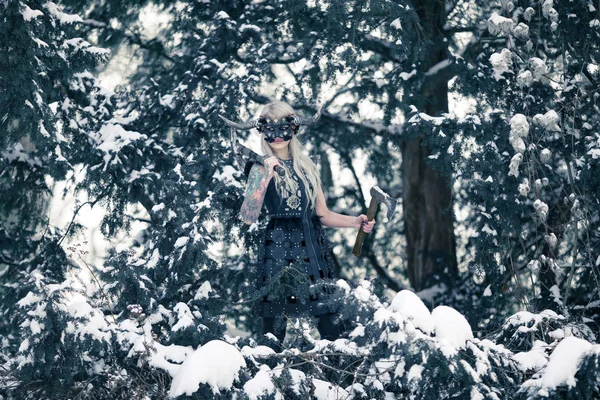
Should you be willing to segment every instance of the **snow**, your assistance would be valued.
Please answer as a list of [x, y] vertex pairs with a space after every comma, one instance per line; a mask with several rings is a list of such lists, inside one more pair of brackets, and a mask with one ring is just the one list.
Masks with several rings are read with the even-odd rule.
[[166, 208], [166, 205], [163, 203], [159, 203], [161, 204], [154, 205], [152, 208], [152, 212], [158, 212]]
[[30, 344], [29, 339], [24, 339], [21, 343], [19, 348], [18, 350], [19, 352], [23, 352], [27, 350], [28, 349]]
[[413, 325], [429, 335], [433, 332], [435, 322], [429, 310], [421, 300], [414, 292], [407, 290], [403, 290], [396, 294], [396, 295], [388, 308], [388, 310], [398, 313], [412, 321]]
[[512, 64], [512, 52], [507, 49], [502, 49], [500, 53], [494, 53], [490, 56], [489, 60], [493, 68], [493, 75], [496, 80], [499, 80], [503, 78], [503, 74], [510, 71], [510, 67]]
[[[365, 335], [365, 329], [364, 325], [360, 324], [349, 334], [350, 339], [351, 338], [362, 337]], [[599, 259], [600, 261], [600, 256]]]
[[336, 285], [337, 287], [342, 289], [347, 296], [350, 293], [351, 289], [348, 283], [343, 279], [339, 279], [336, 281]]
[[[261, 397], [273, 394], [275, 391], [275, 387], [271, 379], [269, 374], [270, 368], [265, 365], [261, 365], [260, 369], [254, 377], [244, 384], [244, 390], [248, 396], [252, 400], [257, 400]], [[275, 400], [283, 400], [281, 393], [277, 392], [275, 395]]]
[[63, 24], [70, 24], [76, 22], [83, 22], [82, 18], [78, 15], [72, 14], [68, 14], [61, 11], [61, 7], [51, 1], [47, 1], [44, 6], [49, 12]]
[[[446, 120], [446, 116], [432, 116], [428, 114], [423, 112], [419, 112], [418, 115], [420, 118], [426, 121], [431, 121], [434, 125], [438, 126], [442, 124]], [[416, 122], [415, 116], [414, 116], [407, 122], [412, 123]]]
[[175, 248], [185, 247], [189, 240], [189, 237], [185, 236], [182, 236], [177, 239], [174, 245]]
[[34, 10], [27, 6], [28, 5], [24, 5], [23, 4], [24, 8], [21, 12], [25, 21], [30, 21], [30, 20], [38, 17], [39, 16], [43, 15], [43, 12], [42, 12], [38, 10]]
[[509, 141], [511, 145], [516, 153], [522, 153], [526, 150], [526, 146], [524, 141], [522, 138], [518, 137], [509, 137]]
[[371, 292], [369, 290], [371, 284], [367, 281], [362, 281], [361, 284], [357, 288], [352, 291], [352, 294], [359, 300], [366, 303], [370, 300], [371, 296]]
[[172, 381], [168, 397], [173, 398], [184, 394], [191, 395], [199, 389], [200, 383], [204, 383], [209, 385], [215, 394], [220, 392], [221, 389], [229, 390], [238, 376], [239, 370], [245, 366], [245, 360], [239, 351], [233, 346], [221, 340], [212, 340], [199, 348], [187, 357], [177, 372]]
[[440, 342], [442, 352], [447, 355], [451, 355], [456, 353], [457, 349], [464, 348], [467, 340], [473, 339], [473, 334], [470, 326], [465, 317], [453, 308], [444, 305], [436, 307], [431, 314], [434, 320], [436, 336]]
[[81, 319], [87, 319], [86, 323], [77, 323], [73, 328], [73, 332], [67, 332], [77, 334], [82, 340], [85, 335], [89, 335], [95, 339], [101, 341], [110, 341], [112, 337], [110, 330], [109, 325], [101, 311], [94, 308], [88, 303], [87, 297], [80, 293], [73, 293], [65, 300], [64, 309], [74, 320]]
[[159, 98], [159, 104], [165, 107], [172, 109], [176, 108], [175, 107], [174, 100], [175, 102], [176, 96], [174, 95], [166, 94]]
[[540, 126], [546, 130], [556, 132], [560, 132], [561, 130], [558, 124], [560, 120], [560, 118], [556, 111], [552, 110], [548, 110], [545, 114], [536, 114], [533, 118], [533, 123]]
[[520, 368], [523, 372], [532, 371], [537, 371], [542, 368], [546, 365], [548, 361], [548, 357], [546, 355], [545, 350], [548, 345], [542, 341], [536, 340], [533, 345], [532, 349], [527, 352], [522, 352], [516, 353], [513, 357], [517, 362]]
[[518, 190], [521, 196], [525, 197], [529, 194], [530, 190], [530, 187], [529, 180], [526, 178], [525, 177], [520, 185], [519, 183]]
[[345, 399], [350, 395], [346, 391], [338, 386], [325, 381], [313, 378], [313, 383], [315, 387], [315, 400], [332, 400]]
[[523, 89], [523, 88], [528, 87], [532, 84], [533, 80], [533, 77], [531, 71], [526, 70], [521, 72], [517, 75], [517, 83], [519, 87]]
[[595, 346], [585, 340], [571, 336], [562, 340], [556, 347], [551, 355], [548, 363], [540, 378], [534, 378], [527, 381], [523, 384], [524, 388], [529, 386], [552, 389], [564, 384], [572, 387], [576, 385], [575, 375], [579, 368], [581, 359], [583, 355], [591, 350], [600, 346]]
[[194, 297], [195, 300], [201, 300], [208, 299], [209, 297], [209, 293], [213, 290], [209, 281], [205, 281], [200, 287]]
[[110, 50], [91, 45], [90, 43], [82, 38], [74, 38], [65, 40], [64, 44], [66, 45], [73, 46], [75, 51], [83, 51], [100, 55], [106, 54], [110, 54]]
[[486, 233], [492, 236], [497, 236], [497, 231], [494, 229], [490, 228], [488, 224], [486, 223], [485, 222], [483, 229], [482, 227], [482, 232]]
[[548, 17], [550, 12], [553, 8], [553, 0], [545, 0], [542, 5], [542, 13], [544, 17]]
[[488, 29], [490, 33], [495, 36], [502, 34], [509, 34], [512, 29], [514, 25], [514, 21], [512, 19], [501, 16], [495, 12], [494, 12], [488, 20]]
[[540, 152], [540, 161], [546, 164], [551, 159], [552, 153], [549, 149], [545, 148]]
[[271, 356], [275, 354], [275, 352], [272, 348], [262, 345], [255, 347], [244, 346], [241, 350], [241, 354], [245, 357], [252, 358], [266, 358]]
[[550, 248], [552, 249], [556, 247], [558, 240], [558, 239], [554, 233], [550, 233], [549, 235], [545, 235], [544, 237]]
[[520, 22], [517, 26], [513, 28], [512, 32], [515, 37], [523, 39], [527, 38], [529, 35], [529, 26], [524, 23]]
[[511, 117], [509, 124], [511, 128], [510, 133], [510, 137], [517, 137], [524, 138], [528, 136], [529, 132], [530, 126], [525, 115], [518, 113]]
[[105, 153], [104, 160], [105, 164], [104, 171], [113, 157], [112, 153], [118, 153], [124, 147], [139, 139], [146, 139], [147, 136], [134, 131], [126, 131], [121, 125], [109, 123], [102, 126], [102, 127], [95, 135], [95, 139], [98, 144], [97, 148]]
[[394, 370], [394, 376], [397, 377], [401, 377], [404, 375], [405, 371], [406, 363], [403, 358], [397, 364]]
[[516, 153], [512, 158], [509, 167], [509, 171], [508, 176], [512, 175], [516, 177], [520, 176], [519, 175], [519, 169], [518, 169], [523, 159], [523, 154], [521, 153]]
[[[34, 42], [39, 46], [37, 47], [48, 47], [48, 44], [40, 39], [35, 37], [33, 38]], [[44, 135], [47, 136], [49, 135]]]
[[[546, 320], [562, 320], [564, 317], [555, 313], [554, 311], [546, 309], [538, 314], [534, 314], [527, 311], [521, 311], [514, 314], [507, 319], [505, 323], [512, 326], [520, 326], [518, 330], [524, 333], [537, 331], [538, 324]], [[535, 263], [539, 265], [539, 261], [535, 260], [529, 263]]]
[[398, 30], [402, 30], [400, 18], [397, 18], [391, 22], [390, 25], [391, 26], [396, 29]]
[[548, 215], [549, 209], [548, 205], [539, 199], [538, 199], [534, 201], [533, 206], [539, 218], [543, 221], [545, 221]]
[[217, 179], [226, 183], [231, 184], [236, 187], [243, 188], [243, 185], [236, 179], [235, 175], [239, 176], [239, 172], [231, 165], [224, 165], [222, 173], [219, 169], [213, 174], [213, 178]]
[[30, 305], [41, 301], [42, 299], [41, 297], [37, 295], [30, 291], [27, 295], [18, 301], [17, 304], [21, 307], [25, 307]]
[[413, 71], [407, 72], [403, 72], [405, 71], [400, 72], [400, 77], [401, 79], [406, 81], [408, 80], [417, 74], [417, 70], [415, 69], [411, 70]]
[[190, 309], [185, 303], [180, 302], [175, 305], [174, 310], [177, 314], [178, 322], [172, 327], [172, 331], [177, 331], [181, 329], [185, 329], [185, 328], [194, 326], [194, 319]]
[[45, 325], [44, 324], [40, 324], [37, 320], [31, 319], [26, 319], [20, 326], [24, 328], [25, 328], [29, 327], [33, 335], [41, 333], [41, 331], [45, 329]]
[[256, 32], [261, 32], [262, 29], [259, 27], [255, 25], [251, 24], [241, 24], [239, 30], [241, 32], [245, 32], [243, 31], [250, 30]]
[[433, 303], [435, 297], [439, 294], [443, 293], [447, 290], [447, 286], [443, 284], [436, 284], [428, 288], [422, 290], [416, 293], [417, 295], [421, 300]]
[[545, 64], [544, 61], [539, 58], [535, 57], [533, 57], [529, 59], [529, 66], [534, 80], [538, 80], [546, 73], [547, 69]]
[[420, 380], [422, 376], [422, 372], [424, 368], [423, 366], [418, 364], [413, 364], [415, 365], [412, 365], [408, 373], [407, 378], [409, 381], [415, 379]]
[[528, 21], [531, 21], [531, 19], [535, 14], [535, 9], [531, 7], [527, 7], [523, 14], [524, 19]]
[[[293, 368], [289, 368], [286, 366], [287, 371], [291, 375], [292, 383], [291, 389], [297, 394], [301, 394], [300, 385], [306, 382], [306, 374], [299, 370]], [[273, 373], [276, 377], [280, 377], [285, 367], [281, 364], [279, 364], [274, 368]]]
[[173, 344], [166, 346], [154, 341], [152, 333], [152, 325], [147, 321], [144, 325], [140, 334], [140, 329], [130, 324], [121, 324], [121, 330], [118, 334], [118, 342], [131, 342], [132, 344], [127, 357], [132, 357], [138, 355], [143, 355], [150, 366], [162, 369], [169, 373], [173, 377], [179, 372], [182, 365], [176, 364], [184, 361], [192, 351], [192, 348], [187, 346], [179, 346]]
[[158, 249], [156, 248], [155, 248], [151, 256], [146, 265], [148, 269], [149, 268], [155, 268], [158, 263], [160, 259], [160, 253]]
[[445, 59], [441, 61], [432, 66], [429, 70], [424, 73], [425, 76], [428, 76], [433, 75], [437, 73], [447, 67], [452, 63], [450, 59]]
[[226, 12], [221, 10], [221, 11], [218, 12], [215, 17], [217, 18], [215, 19], [230, 19], [230, 17]]

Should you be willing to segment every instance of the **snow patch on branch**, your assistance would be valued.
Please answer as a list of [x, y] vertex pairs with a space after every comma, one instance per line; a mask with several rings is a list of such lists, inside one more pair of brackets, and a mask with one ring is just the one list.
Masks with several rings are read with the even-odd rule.
[[210, 386], [215, 394], [219, 394], [221, 390], [230, 390], [234, 381], [238, 378], [239, 370], [246, 365], [244, 358], [237, 348], [232, 345], [220, 340], [213, 340], [200, 347], [187, 357], [175, 375], [171, 384], [169, 393], [169, 397], [172, 398], [185, 394], [189, 396], [198, 390], [201, 382]]

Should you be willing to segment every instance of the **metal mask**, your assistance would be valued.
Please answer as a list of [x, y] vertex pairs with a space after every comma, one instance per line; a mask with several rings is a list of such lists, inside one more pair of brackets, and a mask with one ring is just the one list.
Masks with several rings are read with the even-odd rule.
[[287, 141], [291, 140], [293, 135], [297, 133], [299, 126], [298, 120], [292, 113], [291, 115], [277, 119], [273, 119], [267, 116], [261, 115], [258, 120], [256, 126], [257, 130], [265, 135], [264, 140], [270, 143], [274, 142], [278, 138], [282, 138], [283, 141]]

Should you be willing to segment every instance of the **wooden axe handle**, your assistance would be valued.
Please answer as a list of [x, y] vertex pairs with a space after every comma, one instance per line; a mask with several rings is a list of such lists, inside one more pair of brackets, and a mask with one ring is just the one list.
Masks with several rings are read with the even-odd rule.
[[[362, 245], [366, 234], [361, 227], [358, 232], [353, 249], [353, 253], [356, 257], [360, 256], [361, 252]], [[372, 221], [377, 210], [378, 203], [375, 197], [373, 196], [370, 201], [369, 207], [367, 213], [367, 217], [369, 221]]]

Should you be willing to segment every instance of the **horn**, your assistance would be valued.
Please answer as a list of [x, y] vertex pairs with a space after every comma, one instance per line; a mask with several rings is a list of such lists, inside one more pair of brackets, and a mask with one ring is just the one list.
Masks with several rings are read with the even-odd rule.
[[255, 128], [257, 127], [257, 120], [253, 119], [247, 121], [242, 123], [237, 123], [229, 120], [221, 115], [219, 115], [220, 118], [225, 121], [225, 123], [229, 126], [237, 129], [244, 130]]
[[298, 125], [307, 125], [305, 126], [311, 125], [318, 121], [319, 117], [320, 118], [323, 107], [323, 104], [318, 107], [318, 108], [315, 114], [310, 118], [298, 118]]

